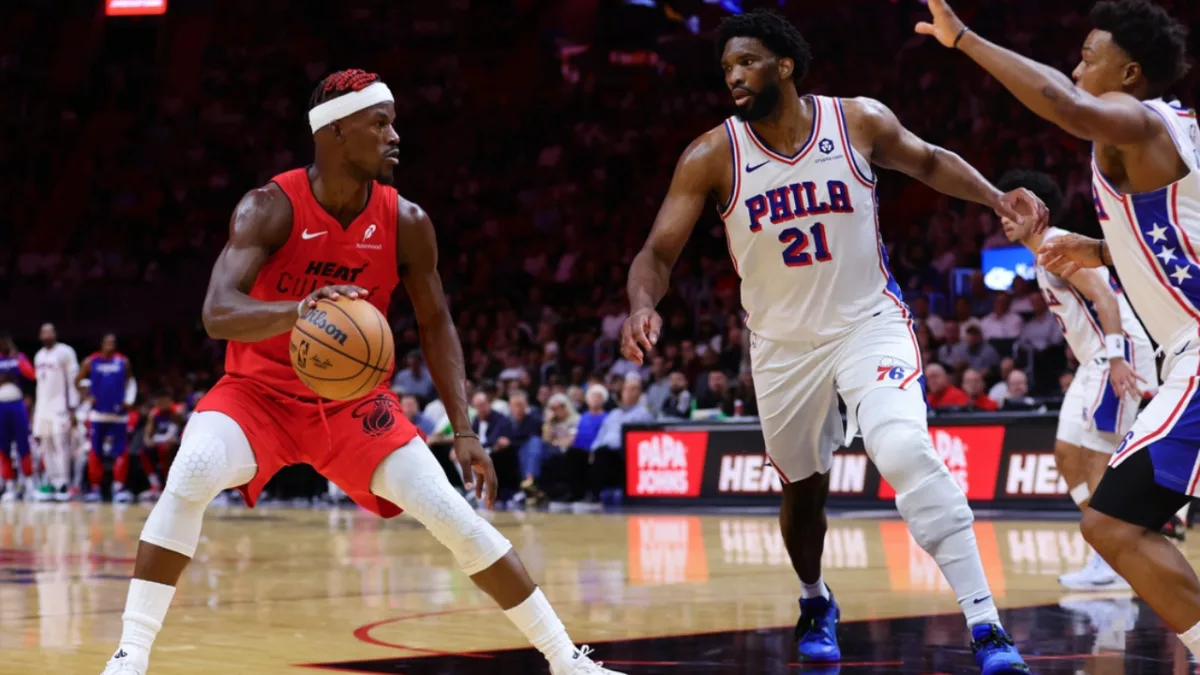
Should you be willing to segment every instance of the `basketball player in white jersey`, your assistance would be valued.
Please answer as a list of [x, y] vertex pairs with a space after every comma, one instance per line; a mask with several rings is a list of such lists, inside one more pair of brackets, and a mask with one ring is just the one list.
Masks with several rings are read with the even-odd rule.
[[79, 365], [75, 350], [66, 344], [58, 343], [55, 327], [48, 323], [40, 328], [40, 337], [43, 347], [36, 353], [34, 362], [37, 378], [33, 433], [37, 441], [38, 452], [45, 469], [43, 484], [37, 496], [38, 501], [66, 501], [71, 477], [72, 443], [73, 428], [75, 423], [74, 412], [79, 403], [79, 396], [74, 384]]
[[[1069, 495], [1084, 510], [1125, 434], [1132, 428], [1143, 396], [1152, 397], [1159, 386], [1153, 345], [1116, 280], [1103, 268], [1080, 270], [1064, 280], [1037, 264], [1035, 270], [1040, 291], [1063, 330], [1067, 342], [1080, 364], [1068, 389], [1060, 411], [1055, 448], [1056, 466], [1069, 485]], [[1095, 550], [1082, 570], [1062, 575], [1059, 580], [1064, 587], [1076, 591], [1127, 589], [1128, 585]], [[1002, 189], [1027, 188], [1048, 206], [1051, 224], [1061, 215], [1063, 195], [1051, 177], [1044, 173], [1017, 170], [1005, 174], [997, 184]], [[1031, 223], [1023, 225], [1002, 218], [1003, 230], [1010, 241], [1023, 244], [1035, 253], [1044, 243], [1069, 233], [1057, 227], [1036, 233]]]
[[1186, 27], [1149, 0], [1100, 1], [1092, 10], [1093, 29], [1083, 45], [1082, 60], [1073, 73], [1075, 82], [1053, 69], [998, 46], [972, 32], [942, 0], [928, 0], [934, 22], [918, 24], [916, 30], [962, 52], [982, 66], [1032, 111], [1078, 137], [1093, 142], [1093, 192], [1104, 241], [1071, 234], [1052, 239], [1039, 250], [1040, 263], [1066, 279], [1078, 269], [1113, 265], [1134, 308], [1164, 355], [1161, 387], [1120, 445], [1082, 517], [1083, 536], [1176, 632], [1194, 655], [1200, 655], [1200, 580], [1181, 552], [1158, 532], [1165, 522], [1196, 494], [1200, 478], [1200, 215], [1200, 134], [1195, 113], [1162, 98], [1187, 73]]
[[[811, 661], [839, 661], [836, 628], [840, 612], [820, 574], [832, 453], [861, 429], [867, 451], [883, 477], [897, 489], [897, 507], [916, 541], [936, 559], [965, 613], [974, 639], [975, 656], [985, 675], [1029, 672], [1010, 639], [1002, 629], [978, 552], [968, 502], [930, 442], [919, 354], [910, 315], [891, 276], [878, 230], [873, 164], [902, 171], [951, 196], [985, 204], [1017, 222], [1045, 218], [1045, 207], [1027, 190], [1004, 195], [957, 155], [926, 143], [900, 125], [893, 112], [875, 100], [800, 96], [796, 85], [806, 74], [811, 55], [802, 36], [786, 19], [766, 11], [727, 18], [720, 31], [721, 63], [736, 106], [736, 116], [698, 138], [685, 150], [645, 246], [632, 263], [628, 284], [631, 313], [623, 328], [622, 354], [639, 365], [657, 341], [663, 320], [654, 309], [667, 290], [672, 268], [710, 195], [716, 199], [726, 230], [751, 331], [751, 360], [767, 453], [785, 484], [780, 527], [803, 588], [797, 633], [799, 658]], [[837, 396], [846, 401], [849, 429], [842, 429]]]

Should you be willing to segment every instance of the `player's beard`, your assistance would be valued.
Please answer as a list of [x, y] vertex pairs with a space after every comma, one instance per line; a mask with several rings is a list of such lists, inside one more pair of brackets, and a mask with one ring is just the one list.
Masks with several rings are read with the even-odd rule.
[[781, 86], [776, 82], [764, 86], [761, 91], [754, 93], [752, 103], [748, 106], [735, 106], [735, 115], [740, 121], [753, 122], [766, 118], [773, 113], [781, 98]]

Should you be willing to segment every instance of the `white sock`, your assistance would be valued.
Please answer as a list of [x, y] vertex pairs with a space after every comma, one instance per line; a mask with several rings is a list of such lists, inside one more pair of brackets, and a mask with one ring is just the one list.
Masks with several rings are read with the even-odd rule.
[[122, 491], [124, 486], [122, 482], [116, 481], [112, 481], [112, 491], [114, 494]]
[[176, 591], [175, 587], [134, 578], [130, 585], [125, 611], [123, 615], [123, 630], [119, 647], [131, 657], [140, 660], [148, 659], [154, 640], [161, 629], [171, 602]]
[[507, 617], [546, 658], [551, 664], [570, 658], [575, 648], [563, 625], [540, 588], [536, 588], [530, 596], [520, 604], [505, 611]]
[[985, 574], [973, 530], [969, 528], [952, 534], [940, 542], [933, 557], [953, 590], [964, 613], [969, 628], [979, 624], [991, 624], [1000, 625], [999, 616]]
[[1200, 622], [1184, 633], [1177, 635], [1189, 650], [1193, 656], [1200, 656]]
[[809, 599], [819, 597], [823, 597], [828, 600], [831, 597], [822, 577], [819, 577], [816, 583], [809, 584], [802, 581], [802, 599]]

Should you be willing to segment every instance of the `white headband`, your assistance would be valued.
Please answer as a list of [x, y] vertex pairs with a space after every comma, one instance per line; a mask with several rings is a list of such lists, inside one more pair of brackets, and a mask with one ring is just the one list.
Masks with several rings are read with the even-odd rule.
[[394, 102], [393, 96], [387, 85], [378, 81], [362, 89], [342, 95], [321, 104], [309, 111], [309, 121], [313, 133], [333, 122], [342, 119], [359, 111], [381, 103]]

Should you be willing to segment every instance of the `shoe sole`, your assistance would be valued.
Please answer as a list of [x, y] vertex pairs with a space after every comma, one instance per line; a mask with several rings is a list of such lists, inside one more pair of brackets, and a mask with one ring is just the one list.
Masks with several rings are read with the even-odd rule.
[[1059, 584], [1068, 590], [1078, 592], [1092, 592], [1115, 591], [1131, 590], [1131, 587], [1127, 581], [1120, 579], [1114, 581], [1106, 584], [1100, 584], [1085, 582], [1076, 583], [1070, 582], [1065, 582], [1060, 579]]

